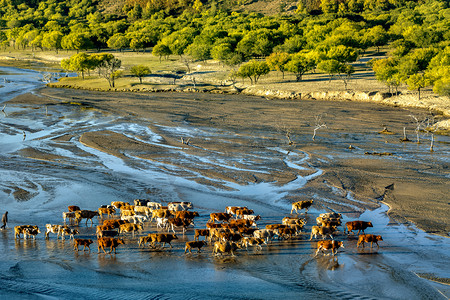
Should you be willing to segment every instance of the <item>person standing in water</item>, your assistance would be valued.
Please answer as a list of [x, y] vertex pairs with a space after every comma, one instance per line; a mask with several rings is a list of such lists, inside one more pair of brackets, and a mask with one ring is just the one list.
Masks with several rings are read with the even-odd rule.
[[7, 211], [3, 214], [2, 219], [3, 224], [0, 228], [2, 229], [5, 229], [8, 221], [8, 211]]

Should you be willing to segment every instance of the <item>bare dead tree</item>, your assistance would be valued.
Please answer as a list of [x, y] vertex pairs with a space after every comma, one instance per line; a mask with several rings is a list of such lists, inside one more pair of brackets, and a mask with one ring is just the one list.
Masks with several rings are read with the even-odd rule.
[[284, 134], [288, 141], [288, 145], [293, 145], [294, 143], [292, 139], [291, 138], [292, 130], [285, 125], [281, 125], [283, 126], [277, 126], [278, 131], [282, 132]]
[[317, 131], [318, 130], [322, 128], [327, 128], [327, 126], [322, 120], [322, 115], [316, 115], [315, 118], [315, 125], [313, 134], [312, 139], [314, 142]]
[[401, 142], [408, 142], [410, 141], [406, 134], [406, 127], [403, 127], [403, 138], [400, 139]]
[[420, 144], [420, 133], [426, 126], [427, 118], [418, 118], [417, 116], [410, 114], [409, 116], [412, 118], [414, 123], [415, 123], [415, 127], [416, 139], [417, 144]]
[[430, 152], [434, 152], [434, 134], [435, 128], [434, 126], [436, 122], [434, 118], [434, 116], [425, 116], [420, 118], [415, 116], [411, 114], [412, 115], [408, 115], [414, 120], [415, 126], [415, 130], [417, 138], [417, 143], [420, 144], [420, 132], [425, 132], [425, 134], [429, 134], [431, 135], [430, 148]]

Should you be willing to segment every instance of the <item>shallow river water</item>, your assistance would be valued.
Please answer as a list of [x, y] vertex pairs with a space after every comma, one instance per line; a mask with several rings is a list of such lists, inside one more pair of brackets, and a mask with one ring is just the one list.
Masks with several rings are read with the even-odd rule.
[[[275, 240], [261, 250], [238, 250], [236, 256], [213, 256], [210, 244], [200, 253], [184, 254], [184, 241], [193, 240], [193, 228], [184, 235], [179, 231], [171, 249], [139, 248], [137, 237], [157, 230], [155, 225], [147, 222], [142, 232], [135, 236], [125, 235], [125, 245], [119, 247], [116, 255], [98, 254], [95, 241], [90, 252], [74, 251], [72, 241], [57, 239], [52, 233], [47, 241], [41, 233], [35, 240], [14, 239], [13, 226], [23, 224], [37, 224], [43, 232], [46, 224], [62, 224], [62, 212], [67, 210], [67, 206], [76, 204], [84, 209], [96, 210], [100, 205], [116, 201], [129, 201], [138, 198], [148, 198], [165, 203], [172, 201], [191, 201], [200, 215], [196, 220], [196, 228], [204, 227], [210, 212], [223, 211], [227, 205], [249, 206], [262, 216], [261, 225], [277, 223], [291, 211], [286, 197], [323, 173], [311, 160], [308, 152], [290, 151], [272, 145], [256, 147], [252, 153], [232, 156], [216, 151], [194, 153], [163, 160], [147, 159], [128, 153], [112, 155], [81, 143], [79, 138], [86, 131], [112, 131], [146, 144], [165, 148], [168, 154], [181, 148], [163, 142], [161, 134], [209, 139], [213, 136], [224, 143], [247, 138], [243, 133], [183, 124], [155, 124], [150, 120], [127, 118], [95, 110], [63, 105], [35, 108], [24, 105], [7, 104], [4, 112], [0, 114], [0, 214], [7, 210], [10, 218], [7, 229], [0, 232], [0, 298], [5, 299], [270, 299], [282, 297], [289, 299], [447, 299], [450, 295], [448, 286], [418, 277], [426, 273], [439, 278], [449, 278], [450, 245], [449, 238], [427, 234], [413, 226], [392, 222], [386, 214], [388, 206], [378, 203], [369, 209], [361, 209], [365, 204], [348, 193], [347, 209], [360, 212], [358, 220], [376, 220], [372, 232], [384, 236], [379, 248], [356, 249], [357, 237], [336, 236], [346, 244], [336, 257], [320, 255], [314, 258], [315, 241], [309, 241], [308, 231], [294, 240]], [[256, 174], [265, 174], [274, 161], [280, 161], [290, 169], [307, 174], [283, 184], [264, 182], [243, 185], [223, 178], [209, 177], [192, 166], [213, 166], [221, 170], [250, 171]], [[20, 94], [31, 92], [42, 84], [35, 72], [0, 67], [0, 103]], [[404, 155], [398, 159], [422, 161], [430, 158], [412, 146], [403, 147]], [[443, 150], [434, 157], [437, 165], [449, 165], [449, 144], [442, 144]], [[94, 239], [96, 229], [82, 222], [78, 228], [81, 237]], [[332, 146], [339, 145], [339, 137], [335, 138], [325, 156], [329, 159], [346, 156], [346, 152], [334, 151]], [[306, 216], [308, 230], [322, 210], [313, 209]], [[345, 137], [357, 143], [362, 137], [355, 133]], [[374, 149], [384, 141], [380, 138], [372, 141]], [[338, 191], [330, 189], [330, 205]], [[354, 219], [354, 215], [344, 215], [344, 222]], [[99, 222], [95, 217], [94, 226]]]

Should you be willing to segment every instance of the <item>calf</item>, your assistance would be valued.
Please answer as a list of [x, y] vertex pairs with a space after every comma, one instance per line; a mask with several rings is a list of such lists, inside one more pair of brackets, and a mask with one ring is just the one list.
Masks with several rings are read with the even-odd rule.
[[324, 252], [324, 250], [331, 250], [333, 256], [335, 255], [340, 247], [344, 248], [343, 242], [341, 240], [340, 242], [332, 240], [333, 241], [327, 240], [323, 240], [325, 241], [318, 241], [317, 244], [317, 250], [315, 256], [317, 256], [320, 250], [323, 254]]
[[295, 209], [296, 214], [297, 212], [298, 214], [298, 210], [306, 209], [305, 210], [305, 212], [306, 214], [309, 208], [313, 203], [313, 200], [303, 200], [305, 201], [300, 201], [292, 203], [291, 214], [292, 214]]
[[190, 254], [192, 249], [193, 248], [197, 248], [199, 253], [201, 252], [201, 248], [208, 244], [204, 241], [188, 241], [190, 242], [186, 242], [185, 248], [185, 252], [186, 254], [188, 250], [189, 252]]
[[346, 223], [346, 228], [344, 228], [344, 232], [345, 234], [345, 229], [347, 229], [347, 234], [349, 234], [351, 232], [353, 235], [353, 230], [358, 230], [358, 236], [361, 230], [364, 234], [365, 232], [363, 231], [369, 227], [373, 227], [372, 223], [371, 222], [359, 221], [351, 221]]
[[64, 223], [66, 223], [66, 220], [69, 219], [69, 222], [72, 223], [73, 223], [73, 222], [75, 218], [75, 212], [63, 212], [62, 214]]
[[45, 239], [49, 239], [49, 233], [52, 233], [57, 234], [57, 238], [59, 237], [61, 232], [62, 226], [63, 225], [58, 225], [46, 224], [46, 226]]
[[382, 237], [381, 235], [363, 234], [364, 235], [359, 235], [357, 246], [358, 248], [362, 243], [362, 247], [364, 248], [364, 244], [369, 242], [371, 243], [370, 247], [372, 248], [374, 242], [376, 243], [377, 247], [378, 248], [379, 248], [378, 241], [383, 241]]
[[223, 242], [224, 241], [219, 241], [214, 243], [213, 254], [217, 255], [223, 253], [229, 253], [233, 256], [235, 256], [234, 253], [239, 247], [238, 246], [236, 243], [227, 241]]
[[63, 226], [60, 231], [61, 239], [65, 240], [65, 235], [69, 235], [69, 239], [74, 239], [74, 235], [79, 234], [79, 231], [75, 229], [72, 229], [67, 226]]
[[40, 232], [38, 228], [38, 226], [34, 225], [19, 225], [14, 227], [15, 239], [20, 238], [20, 234], [24, 234], [24, 239], [25, 237], [25, 233], [26, 229], [33, 229]]
[[214, 223], [216, 221], [222, 221], [229, 222], [230, 218], [231, 220], [232, 215], [228, 213], [211, 213], [210, 216], [210, 220], [207, 222], [212, 222]]
[[195, 229], [194, 240], [197, 241], [198, 241], [200, 236], [204, 236], [206, 241], [207, 239], [210, 234], [210, 230], [208, 229]]
[[74, 250], [75, 250], [79, 251], [78, 247], [79, 245], [84, 246], [83, 249], [84, 252], [87, 246], [88, 249], [90, 253], [91, 250], [89, 245], [93, 243], [93, 240], [91, 239], [80, 239], [76, 238], [78, 239], [74, 239]]
[[335, 227], [314, 226], [313, 226], [312, 226], [310, 239], [311, 241], [314, 235], [314, 238], [317, 238], [318, 233], [319, 234], [323, 237], [321, 238], [325, 240], [326, 236], [330, 236], [331, 239], [334, 239], [332, 235], [334, 233], [335, 229]]
[[29, 237], [27, 236], [32, 236], [33, 239], [35, 239], [37, 234], [41, 233], [41, 231], [37, 228], [24, 228], [23, 232], [24, 236], [24, 239], [26, 239]]
[[106, 253], [105, 248], [110, 247], [110, 249], [109, 253], [111, 253], [113, 249], [115, 254], [116, 254], [116, 250], [117, 246], [122, 245], [120, 244], [125, 244], [123, 240], [124, 239], [119, 239], [108, 237], [102, 237], [97, 240], [98, 244], [98, 251], [100, 254], [100, 249], [102, 249], [104, 253]]

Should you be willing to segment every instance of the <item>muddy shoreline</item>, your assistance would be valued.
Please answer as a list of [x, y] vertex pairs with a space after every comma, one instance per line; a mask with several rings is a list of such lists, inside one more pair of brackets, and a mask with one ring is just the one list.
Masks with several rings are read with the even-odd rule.
[[[296, 101], [268, 100], [258, 97], [243, 97], [231, 95], [218, 95], [211, 97], [206, 94], [182, 94], [162, 93], [147, 95], [131, 93], [104, 93], [73, 90], [69, 95], [65, 89], [44, 88], [39, 91], [39, 96], [23, 95], [10, 102], [50, 107], [61, 103], [82, 109], [92, 109], [132, 119], [150, 119], [159, 125], [151, 127], [157, 133], [160, 127], [181, 123], [220, 129], [231, 129], [244, 136], [254, 136], [254, 141], [236, 144], [237, 139], [230, 138], [228, 145], [214, 142], [214, 137], [207, 139], [198, 139], [194, 136], [173, 135], [159, 132], [169, 147], [183, 147], [176, 155], [184, 155], [200, 151], [222, 151], [231, 155], [264, 146], [280, 147], [288, 151], [299, 150], [311, 156], [311, 162], [324, 171], [322, 175], [312, 180], [296, 194], [287, 195], [287, 201], [298, 198], [320, 197], [321, 193], [325, 195], [331, 187], [342, 192], [342, 196], [337, 196], [333, 204], [317, 202], [324, 208], [357, 215], [365, 210], [379, 207], [378, 201], [383, 201], [390, 206], [389, 215], [400, 223], [412, 222], [426, 232], [446, 236], [450, 233], [448, 197], [449, 188], [445, 183], [448, 170], [434, 160], [433, 155], [422, 149], [424, 155], [430, 155], [429, 163], [418, 165], [402, 157], [405, 145], [399, 142], [403, 126], [408, 125], [408, 120], [399, 119], [398, 109], [354, 103], [323, 102], [323, 108], [310, 114], [304, 112], [322, 106], [316, 101]], [[149, 148], [145, 145], [118, 134], [111, 138], [112, 133], [97, 131], [84, 133], [79, 140], [87, 146], [123, 158], [131, 154], [143, 159], [168, 162], [164, 149], [156, 147]], [[219, 172], [210, 168], [199, 169], [193, 166], [181, 166], [209, 177], [242, 184], [258, 182], [276, 182], [284, 184], [293, 180], [298, 175], [307, 176], [314, 172], [306, 167], [304, 171], [293, 170], [282, 165], [272, 165], [272, 171], [259, 174], [236, 171]], [[362, 154], [372, 149], [364, 149], [364, 135], [369, 135], [386, 143], [386, 149], [394, 153], [394, 157], [375, 157]], [[328, 139], [336, 135], [348, 135], [353, 132], [359, 136], [355, 138], [340, 139], [338, 146], [341, 158], [335, 155], [332, 160], [327, 157]], [[328, 129], [318, 132], [321, 136], [314, 142], [307, 137], [312, 134], [315, 113], [325, 115]], [[340, 120], [346, 114], [345, 107], [361, 107], [360, 115], [351, 116], [355, 121], [355, 127]], [[375, 130], [392, 117], [388, 128], [397, 134], [390, 136], [378, 135]], [[349, 200], [348, 192], [353, 193], [355, 198], [364, 199], [359, 210], [351, 209], [345, 204], [355, 205], [355, 201]], [[227, 189], [225, 185], [200, 178], [191, 178], [196, 181]], [[363, 119], [371, 110], [379, 110], [380, 118]], [[295, 144], [289, 145], [285, 136], [288, 129]], [[424, 176], [429, 168], [433, 169], [439, 176]], [[190, 139], [189, 145], [181, 144], [181, 138]], [[392, 190], [384, 189], [392, 183], [396, 187]], [[34, 153], [33, 157], [38, 159], [44, 156]], [[351, 143], [356, 150], [347, 149]], [[407, 115], [411, 110], [399, 113]], [[446, 144], [442, 144], [445, 151]]]

